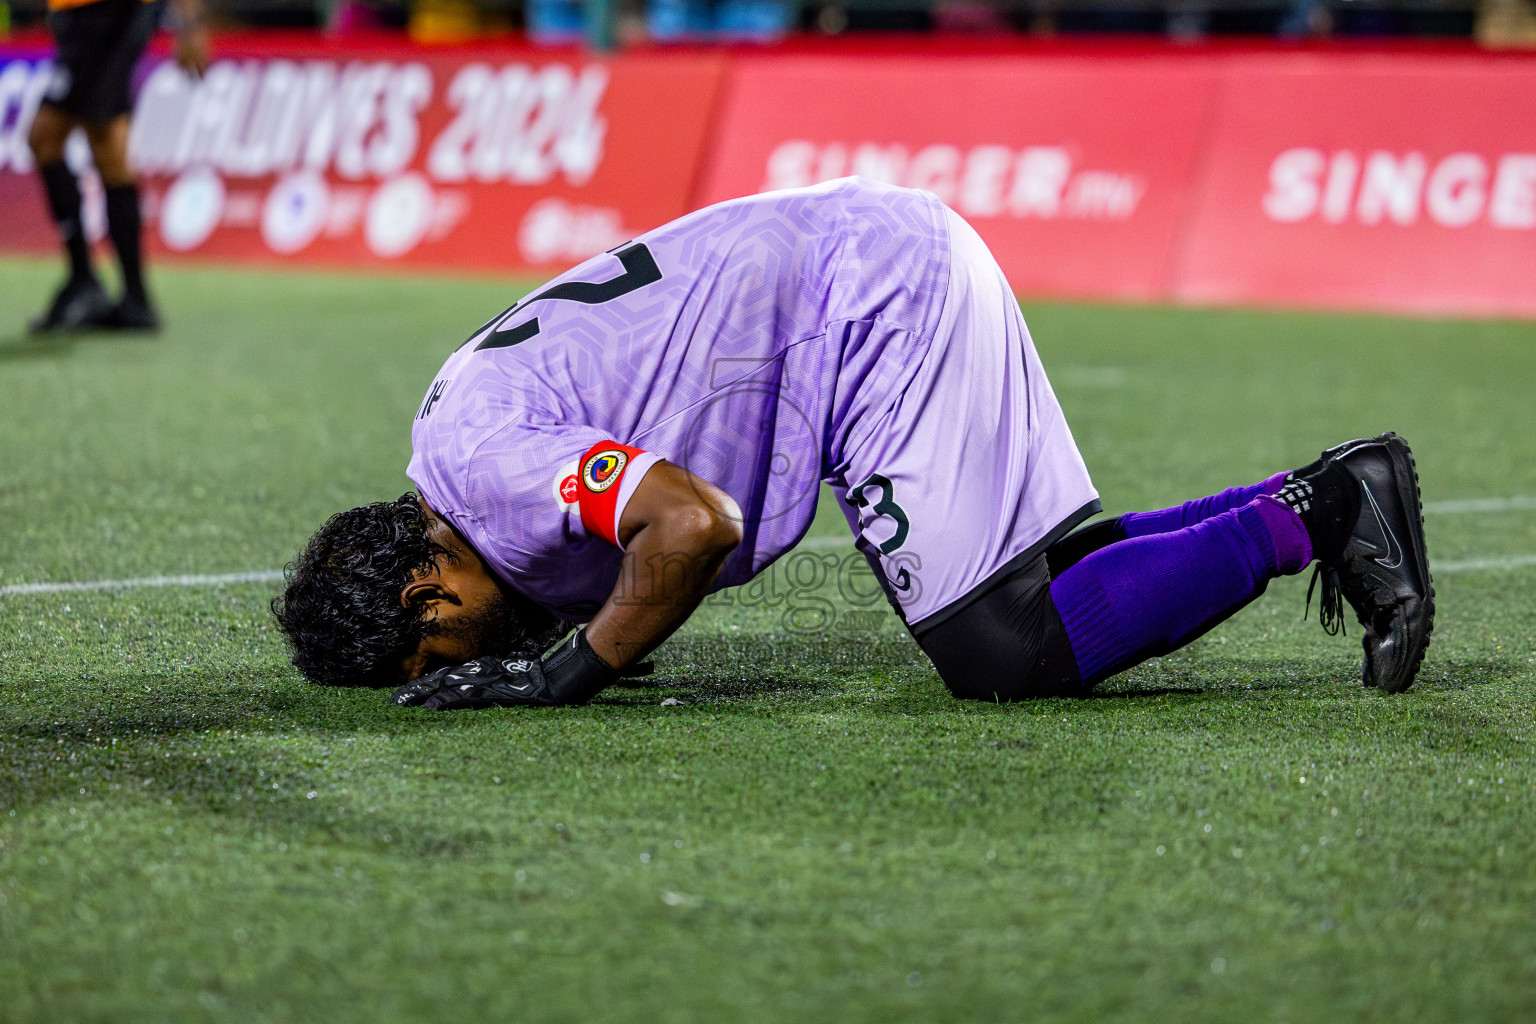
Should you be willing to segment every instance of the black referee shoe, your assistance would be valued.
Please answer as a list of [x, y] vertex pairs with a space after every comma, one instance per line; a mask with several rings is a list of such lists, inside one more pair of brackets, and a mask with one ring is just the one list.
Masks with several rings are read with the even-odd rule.
[[1423, 533], [1421, 503], [1416, 468], [1411, 451], [1403, 439], [1391, 432], [1366, 441], [1350, 442], [1326, 453], [1326, 467], [1342, 469], [1359, 489], [1359, 511], [1340, 553], [1321, 562], [1323, 616], [1340, 620], [1339, 593], [1348, 600], [1365, 630], [1361, 682], [1393, 694], [1409, 688], [1425, 656], [1433, 626], [1434, 594]]
[[90, 328], [114, 307], [98, 281], [93, 277], [77, 278], [71, 277], [56, 294], [47, 311], [28, 325], [30, 334], [72, 331]]
[[115, 331], [159, 332], [161, 325], [160, 316], [147, 298], [125, 295], [118, 303], [107, 310], [90, 325], [93, 329]]

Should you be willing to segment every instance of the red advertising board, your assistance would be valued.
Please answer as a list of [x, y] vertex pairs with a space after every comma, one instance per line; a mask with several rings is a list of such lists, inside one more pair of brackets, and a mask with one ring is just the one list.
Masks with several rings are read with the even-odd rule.
[[740, 61], [706, 172], [702, 202], [854, 172], [933, 190], [975, 224], [1018, 290], [1025, 295], [1346, 308], [1418, 313], [1536, 315], [1536, 61], [1464, 51], [1395, 52], [1215, 50], [1174, 55], [1143, 48], [1103, 54], [997, 54], [963, 57], [801, 56]]
[[[219, 59], [197, 83], [163, 58], [142, 69], [129, 153], [144, 177], [144, 203], [150, 246], [158, 251], [240, 259], [279, 258], [363, 266], [392, 264], [547, 272], [563, 268], [686, 212], [724, 64], [712, 55], [637, 56], [605, 61], [574, 51], [485, 48], [424, 49], [397, 43], [268, 45], [237, 37], [221, 42]], [[23, 132], [48, 71], [47, 63], [13, 59], [0, 66], [0, 174], [29, 171]], [[0, 182], [0, 215], [18, 214], [12, 244], [43, 244], [48, 235], [31, 182]]]
[[970, 221], [989, 244], [1016, 289], [1027, 294], [1149, 300], [1165, 297], [1171, 251], [1187, 206], [1215, 71], [1210, 65], [1166, 55], [1116, 58], [1010, 55], [991, 57], [768, 57], [738, 61], [704, 181], [701, 204], [770, 188], [799, 185], [851, 173], [934, 191]]
[[1177, 268], [1171, 297], [1186, 302], [1356, 308], [1425, 313], [1536, 315], [1536, 61], [1477, 55], [1328, 54], [1324, 55], [1250, 55], [1226, 68], [1189, 232], [1187, 259]]
[[[1459, 48], [1286, 50], [1260, 45], [1184, 48], [1126, 44], [884, 48], [830, 43], [760, 52], [643, 51], [604, 61], [576, 51], [508, 47], [422, 48], [386, 40], [344, 43], [308, 36], [224, 38], [219, 63], [195, 86], [162, 58], [143, 67], [131, 153], [144, 172], [150, 244], [160, 251], [227, 258], [553, 272], [698, 206], [739, 195], [855, 174], [933, 190], [977, 227], [1022, 295], [1337, 308], [1436, 314], [1536, 316], [1536, 59]], [[48, 75], [45, 40], [0, 50], [0, 250], [53, 249], [24, 136]], [[99, 197], [87, 203], [87, 229], [100, 233]], [[72, 159], [89, 165], [82, 139]]]
[[[42, 192], [33, 172], [33, 162], [27, 141], [28, 130], [48, 79], [46, 65], [40, 65], [48, 53], [42, 46], [10, 47], [0, 44], [0, 251], [39, 251], [57, 246], [56, 235], [44, 212]], [[92, 227], [101, 234], [99, 194], [92, 205]], [[89, 155], [78, 150], [79, 139], [72, 155], [77, 161]]]

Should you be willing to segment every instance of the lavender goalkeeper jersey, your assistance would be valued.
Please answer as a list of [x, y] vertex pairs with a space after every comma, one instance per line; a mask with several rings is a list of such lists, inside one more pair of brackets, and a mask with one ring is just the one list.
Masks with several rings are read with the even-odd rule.
[[615, 587], [622, 561], [616, 526], [629, 497], [656, 459], [670, 460], [728, 493], [742, 509], [744, 540], [719, 577], [718, 588], [744, 583], [798, 543], [813, 518], [820, 481], [827, 480], [844, 496], [875, 431], [888, 428], [892, 409], [923, 366], [938, 329], [951, 276], [950, 214], [932, 194], [844, 178], [809, 188], [753, 196], [705, 208], [575, 267], [486, 325], [449, 358], [428, 391], [413, 426], [410, 476], [429, 505], [450, 520], [503, 579], [556, 614], [579, 621], [595, 612]]

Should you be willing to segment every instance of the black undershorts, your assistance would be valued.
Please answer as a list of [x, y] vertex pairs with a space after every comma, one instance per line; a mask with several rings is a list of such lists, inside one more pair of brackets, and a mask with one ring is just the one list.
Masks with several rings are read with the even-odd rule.
[[1005, 702], [1039, 697], [1080, 695], [1082, 688], [1070, 643], [1050, 593], [1051, 576], [1046, 555], [1042, 554], [988, 583], [986, 592], [968, 597], [965, 607], [935, 626], [913, 635], [956, 697]]
[[101, 124], [132, 111], [131, 80], [133, 69], [155, 31], [159, 21], [161, 4], [132, 0], [97, 0], [84, 5], [51, 12], [47, 19], [57, 45], [56, 64], [43, 101], [89, 124]]
[[961, 608], [936, 625], [913, 631], [917, 642], [937, 668], [943, 681], [957, 697], [995, 701], [1009, 701], [1052, 696], [1086, 696], [1071, 645], [1050, 591], [1051, 580], [1091, 552], [1124, 537], [1117, 520], [1106, 520], [1075, 530], [1021, 564], [989, 580], [958, 603]]

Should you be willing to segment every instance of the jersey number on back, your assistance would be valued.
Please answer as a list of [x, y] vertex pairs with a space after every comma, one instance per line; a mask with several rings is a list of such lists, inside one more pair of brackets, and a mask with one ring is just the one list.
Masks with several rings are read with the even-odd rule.
[[662, 274], [648, 247], [642, 243], [636, 243], [614, 253], [624, 270], [621, 275], [602, 282], [569, 281], [550, 287], [515, 305], [475, 333], [485, 338], [475, 347], [476, 351], [514, 346], [539, 334], [540, 326], [537, 316], [512, 328], [500, 327], [518, 310], [534, 302], [560, 299], [592, 305], [604, 303], [662, 279]]
[[[873, 473], [866, 481], [849, 489], [847, 496], [848, 503], [857, 508], [870, 507], [876, 516], [889, 518], [896, 528], [891, 537], [877, 545], [879, 552], [888, 555], [900, 548], [905, 542], [909, 532], [910, 522], [904, 510], [894, 499], [894, 488], [890, 479], [879, 473]], [[878, 500], [871, 502], [868, 493], [871, 489], [878, 489], [880, 496]]]

